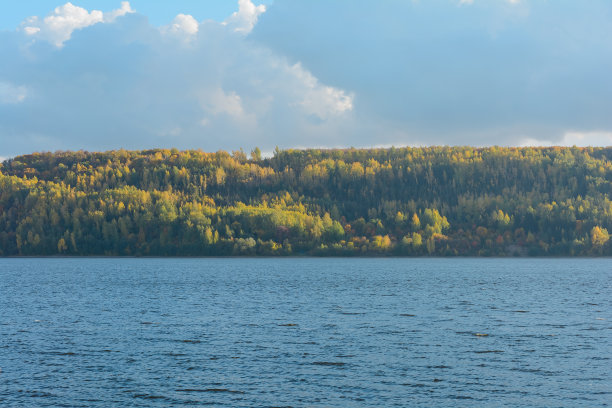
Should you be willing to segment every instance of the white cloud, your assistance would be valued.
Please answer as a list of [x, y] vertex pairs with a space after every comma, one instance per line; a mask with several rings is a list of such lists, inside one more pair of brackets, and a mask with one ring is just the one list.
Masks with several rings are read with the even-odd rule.
[[123, 1], [121, 2], [121, 6], [120, 8], [103, 14], [103, 21], [106, 22], [111, 22], [115, 21], [116, 18], [123, 16], [130, 13], [134, 13], [135, 12], [131, 7], [129, 2], [127, 1]]
[[251, 31], [257, 22], [259, 16], [266, 11], [265, 5], [259, 5], [255, 6], [250, 0], [238, 0], [239, 10], [231, 15], [223, 24], [227, 25], [237, 32], [247, 34]]
[[26, 87], [22, 86], [16, 86], [8, 82], [0, 81], [0, 104], [17, 104], [22, 102], [26, 99], [27, 95], [27, 91]]
[[69, 2], [54, 9], [54, 11], [42, 20], [37, 16], [30, 17], [21, 24], [21, 28], [26, 35], [47, 41], [59, 47], [63, 46], [64, 42], [70, 39], [73, 31], [87, 27], [98, 23], [107, 22], [113, 22], [116, 18], [133, 12], [128, 1], [121, 2], [121, 8], [107, 13], [97, 10], [88, 11], [82, 7], [76, 6]]
[[[23, 31], [28, 35], [34, 35], [38, 33], [41, 29], [39, 27], [29, 26], [25, 26], [27, 27], [23, 27]], [[37, 21], [35, 20], [27, 20], [30, 21]]]
[[306, 70], [299, 63], [292, 66], [290, 69], [292, 73], [304, 86], [303, 94], [303, 98], [299, 103], [304, 109], [307, 114], [314, 115], [323, 120], [328, 119], [329, 117], [338, 115], [353, 109], [353, 102], [354, 96], [340, 89], [328, 86], [321, 86], [318, 81], [310, 72]]
[[199, 24], [193, 16], [189, 15], [182, 14], [178, 14], [175, 18], [170, 25], [164, 26], [161, 29], [161, 31], [167, 34], [180, 35], [188, 37], [194, 36], [199, 30]]
[[577, 146], [581, 147], [594, 146], [612, 146], [612, 132], [606, 131], [588, 131], [584, 132], [574, 131], [569, 131], [564, 133], [562, 138], [559, 140], [551, 140], [530, 138], [526, 138], [521, 141], [520, 146]]

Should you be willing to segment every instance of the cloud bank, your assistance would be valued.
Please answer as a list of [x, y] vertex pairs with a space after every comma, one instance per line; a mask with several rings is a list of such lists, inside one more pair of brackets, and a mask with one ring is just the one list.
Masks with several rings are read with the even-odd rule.
[[351, 90], [356, 96], [354, 108], [356, 115], [380, 127], [384, 143], [466, 144], [487, 145], [497, 144], [518, 145], [528, 139], [564, 143], [567, 132], [585, 134], [580, 143], [600, 142], [592, 136], [612, 129], [612, 75], [612, 41], [612, 3], [604, 0], [593, 0], [588, 2], [512, 0], [442, 0], [413, 1], [393, 0], [375, 3], [362, 0], [330, 2], [318, 0], [277, 0], [260, 19], [250, 36], [293, 61], [298, 61], [321, 81], [335, 87]]
[[430, 0], [426, 2], [393, 0], [373, 4], [362, 0], [330, 2], [319, 0], [276, 0], [268, 9], [249, 0], [238, 0], [237, 11], [222, 21], [198, 21], [187, 13], [168, 18], [168, 24], [156, 28], [126, 1], [111, 11], [88, 10], [68, 2], [43, 17], [29, 17], [14, 31], [0, 31], [0, 157], [43, 150], [172, 147], [210, 150], [260, 147], [266, 152], [278, 147], [317, 147], [458, 144], [491, 145], [612, 144], [612, 42], [612, 5], [605, 0], [543, 2], [499, 0]]
[[248, 34], [265, 8], [244, 0], [239, 1], [239, 10], [223, 22], [208, 21], [198, 22], [191, 15], [179, 14], [170, 24], [158, 28], [150, 25], [145, 17], [133, 11], [128, 2], [112, 12], [88, 11], [69, 3], [56, 9], [44, 19], [29, 18], [16, 33], [1, 33], [2, 52], [10, 57], [11, 64], [0, 67], [0, 137], [3, 141], [0, 154], [7, 156], [34, 150], [141, 148], [156, 147], [202, 148], [208, 150], [247, 148], [257, 145], [270, 151], [276, 146], [325, 144], [352, 123], [353, 95], [345, 90], [323, 84], [298, 63], [290, 63], [283, 57], [248, 39]]

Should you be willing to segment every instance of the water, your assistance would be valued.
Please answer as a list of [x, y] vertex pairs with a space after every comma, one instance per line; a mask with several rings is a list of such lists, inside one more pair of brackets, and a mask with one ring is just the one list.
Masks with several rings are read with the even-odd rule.
[[612, 269], [608, 259], [299, 259], [0, 259], [0, 405], [9, 407], [78, 406], [244, 406], [341, 407], [386, 406], [469, 407], [477, 406], [548, 407], [606, 406], [612, 399]]

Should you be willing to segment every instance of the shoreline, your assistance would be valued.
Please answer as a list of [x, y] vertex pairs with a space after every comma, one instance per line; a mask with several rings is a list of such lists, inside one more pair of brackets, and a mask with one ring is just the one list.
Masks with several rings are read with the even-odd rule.
[[304, 255], [274, 256], [238, 256], [234, 255], [228, 256], [219, 255], [203, 256], [151, 256], [105, 255], [77, 255], [73, 256], [59, 255], [34, 255], [30, 256], [0, 256], [0, 260], [3, 259], [592, 259], [612, 259], [612, 256], [605, 255], [599, 256], [552, 256], [511, 256], [472, 256], [468, 255], [436, 256], [399, 256], [395, 255], [385, 256], [342, 256], [332, 255], [328, 256]]

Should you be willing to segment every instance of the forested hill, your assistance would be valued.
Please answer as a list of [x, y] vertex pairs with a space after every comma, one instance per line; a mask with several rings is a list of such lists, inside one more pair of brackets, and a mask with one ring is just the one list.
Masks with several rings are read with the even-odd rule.
[[507, 148], [435, 147], [414, 148], [276, 151], [273, 158], [262, 159], [258, 148], [248, 156], [241, 151], [208, 153], [197, 151], [159, 150], [132, 151], [35, 153], [6, 160], [0, 167], [0, 255], [286, 255], [299, 254], [328, 255], [611, 255], [608, 230], [612, 227], [612, 148]]

